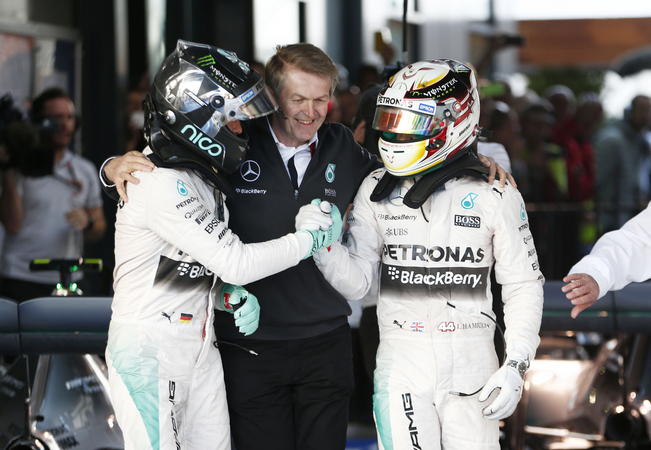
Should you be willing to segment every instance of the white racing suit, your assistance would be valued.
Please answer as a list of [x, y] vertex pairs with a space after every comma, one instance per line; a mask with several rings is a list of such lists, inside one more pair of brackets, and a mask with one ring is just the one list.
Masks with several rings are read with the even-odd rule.
[[115, 249], [114, 295], [106, 356], [109, 372], [110, 391], [118, 422], [124, 433], [126, 450], [169, 449], [230, 449], [230, 430], [220, 353], [214, 345], [212, 286], [216, 274], [225, 282], [242, 285], [295, 265], [306, 255], [295, 235], [290, 235], [264, 243], [245, 245], [227, 228], [228, 212], [223, 205], [222, 194], [190, 170], [157, 168], [151, 173], [139, 172], [135, 174], [141, 181], [138, 185], [128, 184], [129, 203], [120, 202], [116, 222]]
[[538, 345], [543, 301], [543, 276], [540, 271], [523, 201], [518, 191], [508, 185], [504, 188], [471, 178], [463, 177], [448, 181], [417, 210], [402, 204], [402, 197], [413, 184], [413, 179], [402, 179], [387, 199], [374, 203], [368, 199], [385, 169], [370, 173], [360, 188], [348, 220], [349, 228], [346, 247], [337, 244], [315, 256], [317, 264], [331, 284], [349, 300], [362, 298], [371, 281], [378, 263], [382, 262], [378, 314], [380, 337], [374, 381], [374, 410], [380, 449], [441, 449], [452, 450], [499, 449], [499, 421], [482, 418], [482, 409], [493, 400], [494, 394], [483, 404], [477, 400], [478, 395], [458, 396], [450, 392], [471, 394], [480, 389], [498, 368], [494, 342], [495, 324], [486, 314], [493, 318], [490, 272], [494, 262], [497, 281], [502, 285], [506, 327], [507, 357], [518, 341], [531, 349], [530, 360]]

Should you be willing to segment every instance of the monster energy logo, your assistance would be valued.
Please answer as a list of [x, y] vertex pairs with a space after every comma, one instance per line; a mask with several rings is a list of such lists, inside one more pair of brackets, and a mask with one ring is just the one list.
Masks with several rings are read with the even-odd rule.
[[197, 64], [202, 67], [205, 66], [215, 64], [215, 61], [213, 56], [212, 55], [208, 55], [197, 59]]

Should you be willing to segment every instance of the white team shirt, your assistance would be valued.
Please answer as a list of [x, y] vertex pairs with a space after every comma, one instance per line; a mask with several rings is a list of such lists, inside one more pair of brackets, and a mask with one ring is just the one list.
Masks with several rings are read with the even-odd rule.
[[620, 229], [604, 234], [595, 244], [592, 251], [571, 268], [569, 274], [585, 273], [591, 275], [599, 285], [599, 298], [603, 297], [608, 291], [621, 289], [632, 282], [642, 282], [651, 278], [651, 202], [647, 208], [624, 224]]

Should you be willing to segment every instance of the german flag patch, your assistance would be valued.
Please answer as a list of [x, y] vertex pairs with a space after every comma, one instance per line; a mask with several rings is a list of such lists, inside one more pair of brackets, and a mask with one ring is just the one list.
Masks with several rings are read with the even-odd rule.
[[179, 322], [182, 323], [190, 323], [193, 318], [193, 314], [181, 313]]

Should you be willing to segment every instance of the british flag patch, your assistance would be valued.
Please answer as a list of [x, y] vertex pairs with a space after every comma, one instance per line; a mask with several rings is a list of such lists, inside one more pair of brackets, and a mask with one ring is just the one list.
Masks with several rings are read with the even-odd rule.
[[412, 322], [410, 327], [411, 329], [411, 331], [418, 332], [422, 332], [424, 331], [424, 327], [423, 322]]

